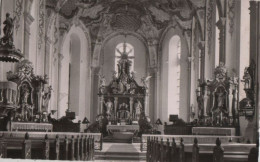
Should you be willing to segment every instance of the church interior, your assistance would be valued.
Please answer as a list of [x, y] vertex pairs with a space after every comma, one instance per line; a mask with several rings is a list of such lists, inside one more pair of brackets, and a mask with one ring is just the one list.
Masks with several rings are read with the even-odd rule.
[[260, 2], [252, 0], [57, 0], [0, 0], [0, 159], [47, 159], [51, 160], [120, 161], [201, 162], [235, 162], [240, 161], [258, 162], [259, 117], [260, 97], [259, 92], [260, 70]]

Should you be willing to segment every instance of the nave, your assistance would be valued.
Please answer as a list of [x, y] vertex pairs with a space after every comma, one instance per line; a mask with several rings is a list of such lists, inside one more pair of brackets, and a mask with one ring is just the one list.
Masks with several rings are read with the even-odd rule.
[[0, 160], [10, 159], [79, 160], [87, 161], [100, 160], [158, 161], [187, 162], [216, 162], [257, 161], [258, 155], [260, 93], [259, 95], [260, 69], [260, 2], [255, 0], [60, 0], [0, 0]]

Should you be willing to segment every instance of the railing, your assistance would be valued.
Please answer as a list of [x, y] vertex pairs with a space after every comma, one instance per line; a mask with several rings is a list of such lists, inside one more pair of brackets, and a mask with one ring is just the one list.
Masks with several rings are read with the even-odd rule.
[[[0, 132], [0, 158], [16, 158], [29, 159], [33, 158], [40, 159], [70, 160], [94, 160], [94, 150], [102, 150], [102, 135], [99, 133], [81, 133], [49, 132], [43, 133], [37, 132]], [[7, 157], [10, 155], [12, 157]], [[8, 154], [6, 153], [11, 152]]]
[[232, 160], [243, 159], [247, 162], [247, 158], [252, 157], [250, 158], [254, 160], [251, 162], [257, 162], [257, 158], [258, 154], [256, 155], [256, 151], [251, 151], [256, 149], [256, 144], [242, 144], [228, 143], [221, 145], [221, 141], [220, 138], [214, 138], [216, 144], [198, 144], [198, 140], [195, 136], [193, 139], [194, 140], [193, 144], [184, 144], [184, 139], [181, 137], [179, 142], [176, 142], [175, 137], [171, 138], [171, 141], [168, 137], [165, 142], [163, 138], [153, 137], [147, 137], [147, 145], [146, 160], [149, 162], [185, 162], [183, 161], [190, 162], [188, 161], [197, 162], [207, 161], [218, 162], [224, 162], [224, 160]]

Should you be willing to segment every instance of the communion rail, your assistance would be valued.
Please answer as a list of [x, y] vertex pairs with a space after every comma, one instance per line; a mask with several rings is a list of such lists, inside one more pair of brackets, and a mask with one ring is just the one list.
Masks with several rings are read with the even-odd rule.
[[78, 133], [56, 132], [0, 132], [0, 158], [38, 159], [64, 160], [94, 160], [94, 154], [95, 150], [102, 150], [102, 135], [99, 133]]
[[164, 138], [160, 138], [153, 136], [147, 136], [147, 145], [146, 160], [149, 162], [197, 162], [235, 162], [242, 161], [257, 162], [258, 156], [258, 145], [256, 148], [256, 144], [249, 144], [235, 143], [231, 141], [222, 145], [220, 138], [215, 137], [215, 144], [211, 143], [203, 144], [199, 144], [198, 141], [199, 141], [197, 137], [193, 137], [194, 143], [184, 143], [184, 139], [180, 136], [180, 141], [177, 142], [174, 137], [168, 138], [164, 142]]

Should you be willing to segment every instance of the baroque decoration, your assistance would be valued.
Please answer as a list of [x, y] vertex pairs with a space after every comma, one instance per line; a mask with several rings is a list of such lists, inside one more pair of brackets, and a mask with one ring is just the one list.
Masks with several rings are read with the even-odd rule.
[[13, 38], [14, 23], [15, 19], [11, 18], [9, 13], [6, 13], [6, 18], [4, 22], [3, 21], [4, 26], [3, 31], [4, 36], [0, 39], [0, 61], [13, 62], [19, 62], [22, 57], [23, 57], [20, 51], [21, 50], [16, 49], [14, 45]]
[[254, 85], [255, 85], [254, 80], [255, 82], [255, 71], [256, 66], [253, 60], [251, 60], [250, 66], [245, 68], [244, 73], [243, 79], [242, 82], [244, 82], [244, 90], [246, 94], [246, 98], [242, 99], [239, 104], [240, 104], [239, 109], [239, 115], [241, 116], [245, 116], [247, 120], [252, 120], [255, 113], [255, 93], [256, 95], [255, 89], [256, 89]]
[[18, 69], [16, 73], [14, 73], [10, 71], [7, 73], [7, 80], [9, 81], [17, 84], [17, 88], [16, 93], [17, 93], [16, 104], [17, 104], [15, 108], [12, 112], [12, 121], [16, 121], [21, 122], [21, 121], [28, 122], [48, 122], [47, 116], [49, 100], [50, 100], [51, 94], [52, 89], [51, 86], [48, 86], [48, 79], [46, 75], [44, 77], [36, 75], [34, 75], [33, 71], [33, 67], [31, 62], [27, 60], [24, 60], [18, 64]]
[[132, 62], [129, 59], [129, 51], [126, 51], [126, 43], [124, 43], [124, 48], [123, 52], [118, 51], [121, 55], [117, 65], [118, 65], [118, 76], [117, 72], [113, 72], [112, 80], [108, 86], [106, 84], [105, 77], [101, 75], [100, 77], [99, 92], [100, 104], [101, 102], [100, 108], [101, 114], [105, 114], [112, 123], [125, 122], [131, 124], [132, 121], [138, 121], [142, 113], [144, 113], [145, 107], [145, 100], [148, 93], [148, 88], [149, 90], [148, 83], [150, 77], [145, 77], [141, 79], [144, 86], [139, 86], [135, 80], [135, 73], [133, 72], [130, 73], [130, 67]]
[[204, 81], [199, 80], [199, 86], [197, 90], [198, 115], [201, 124], [207, 126], [231, 126], [233, 127], [239, 125], [238, 120], [237, 100], [238, 90], [237, 91], [238, 86], [238, 82], [237, 78], [231, 78], [227, 76], [227, 70], [223, 63], [219, 63], [221, 64], [215, 69], [214, 74], [215, 76], [214, 80], [210, 80]]

